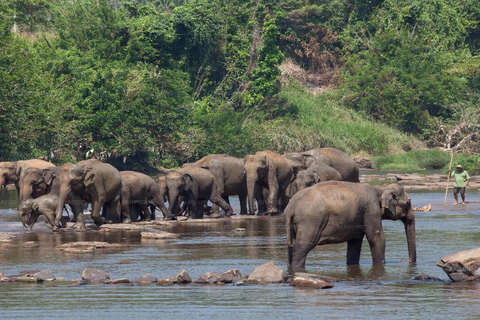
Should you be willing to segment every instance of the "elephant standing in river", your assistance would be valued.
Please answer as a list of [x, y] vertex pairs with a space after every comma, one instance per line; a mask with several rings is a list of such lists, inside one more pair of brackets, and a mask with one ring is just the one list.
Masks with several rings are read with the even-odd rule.
[[[51, 194], [47, 194], [41, 196], [34, 199], [27, 199], [22, 202], [19, 207], [19, 212], [21, 220], [24, 225], [28, 231], [31, 231], [33, 226], [37, 221], [40, 215], [43, 215], [52, 228], [56, 230], [55, 219], [55, 211], [57, 206], [58, 200], [58, 196]], [[66, 227], [66, 222], [62, 219], [60, 223], [62, 227]]]
[[310, 166], [306, 169], [298, 172], [295, 178], [291, 183], [288, 189], [289, 189], [288, 195], [290, 199], [298, 192], [317, 183], [329, 181], [341, 181], [342, 179], [341, 175], [338, 171], [331, 167], [323, 163], [319, 162]]
[[385, 239], [381, 219], [396, 220], [401, 220], [405, 226], [410, 262], [416, 262], [415, 225], [415, 217], [410, 200], [401, 185], [394, 184], [385, 185], [378, 188], [370, 185], [346, 182], [329, 181], [305, 189], [299, 192], [292, 198], [285, 211], [288, 251], [289, 267], [293, 272], [305, 269], [306, 256], [315, 246], [320, 245], [347, 242], [347, 264], [354, 265], [359, 263], [362, 241], [365, 235], [369, 243], [374, 264], [383, 264], [385, 260]]
[[28, 198], [25, 194], [26, 194], [26, 190], [23, 190], [24, 185], [29, 182], [24, 183], [23, 174], [26, 169], [31, 167], [41, 169], [53, 167], [55, 166], [51, 163], [46, 161], [35, 159], [30, 160], [26, 160], [13, 162], [0, 162], [0, 190], [4, 187], [9, 184], [15, 184], [15, 186], [19, 195], [19, 203]]
[[219, 194], [216, 180], [212, 173], [205, 169], [196, 167], [185, 167], [166, 175], [165, 180], [166, 186], [168, 190], [168, 195], [169, 209], [173, 215], [177, 215], [180, 202], [182, 196], [186, 198], [189, 215], [198, 219], [203, 217], [203, 209], [204, 205], [208, 200], [215, 204], [219, 205], [225, 212], [225, 216], [229, 217], [233, 211], [231, 207], [225, 200], [221, 198]]
[[267, 197], [267, 201], [266, 214], [276, 214], [282, 208], [279, 205], [285, 195], [285, 191], [291, 181], [293, 173], [293, 167], [289, 160], [282, 156], [276, 154], [270, 151], [260, 151], [253, 155], [247, 155], [244, 160], [245, 172], [246, 173], [248, 197], [249, 213], [253, 215], [255, 212], [254, 200], [263, 199], [263, 190], [265, 190]]
[[[37, 198], [46, 194], [57, 196], [60, 194], [60, 182], [59, 178], [61, 171], [61, 167], [54, 166], [44, 169], [40, 169], [31, 167], [24, 170], [22, 174], [23, 185], [22, 189], [23, 189], [24, 200], [22, 200], [19, 205], [19, 215], [21, 214], [20, 209], [24, 201], [30, 198]], [[67, 196], [65, 203], [70, 206], [75, 219], [82, 213], [84, 208], [83, 203], [74, 200], [71, 191]]]
[[[218, 191], [219, 195], [229, 204], [229, 196], [237, 195], [239, 197], [240, 205], [240, 214], [247, 214], [247, 192], [246, 177], [243, 159], [239, 159], [222, 154], [212, 154], [204, 157], [197, 162], [184, 164], [183, 167], [194, 166], [201, 167], [209, 170], [213, 174], [217, 181]], [[212, 210], [212, 216], [219, 216], [219, 206], [213, 203]]]
[[[140, 206], [145, 216], [145, 220], [150, 221], [154, 212], [149, 211], [153, 209], [154, 211], [157, 206], [162, 212], [165, 218], [170, 220], [172, 219], [172, 215], [165, 205], [159, 185], [150, 177], [142, 173], [131, 171], [122, 171], [120, 173], [122, 181], [121, 211], [123, 215], [124, 222], [127, 223], [131, 222], [130, 215], [131, 210], [136, 210], [135, 206]], [[150, 204], [154, 205], [149, 208]]]
[[[97, 227], [106, 222], [106, 218], [100, 215], [100, 211], [105, 204], [108, 209], [108, 216], [109, 222], [120, 218], [120, 213], [117, 206], [120, 200], [122, 187], [121, 175], [118, 170], [109, 164], [104, 163], [95, 159], [80, 162], [76, 164], [69, 163], [62, 166], [61, 172], [59, 177], [60, 183], [59, 199], [56, 211], [55, 225], [58, 226], [62, 215], [63, 206], [70, 193], [75, 201], [82, 201], [92, 203], [92, 211], [91, 216]], [[82, 213], [77, 216], [77, 224], [81, 228], [85, 228], [85, 221]]]

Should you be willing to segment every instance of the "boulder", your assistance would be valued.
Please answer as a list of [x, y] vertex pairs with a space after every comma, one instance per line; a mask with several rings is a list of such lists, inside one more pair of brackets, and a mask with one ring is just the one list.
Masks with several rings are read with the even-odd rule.
[[141, 233], [141, 237], [147, 239], [176, 239], [180, 237], [178, 234], [176, 234], [160, 230], [152, 229], [144, 229]]
[[302, 272], [297, 272], [296, 271], [295, 276], [302, 277], [318, 279], [328, 282], [337, 282], [342, 281], [337, 278], [326, 276], [324, 276], [319, 274]]
[[20, 277], [15, 277], [13, 281], [15, 282], [30, 283], [36, 283], [40, 282], [37, 278], [33, 277], [25, 276], [18, 276]]
[[273, 261], [271, 261], [255, 269], [252, 273], [248, 278], [248, 283], [258, 283], [262, 284], [271, 283], [284, 283], [287, 278], [287, 273], [283, 270], [276, 266]]
[[177, 284], [182, 284], [191, 283], [192, 281], [191, 277], [189, 275], [185, 270], [180, 271], [177, 275], [160, 279], [157, 283], [157, 285], [162, 286]]
[[51, 270], [43, 270], [45, 271], [40, 271], [35, 273], [31, 275], [26, 275], [29, 276], [34, 277], [38, 279], [40, 281], [55, 281], [56, 279], [56, 278]]
[[291, 283], [292, 286], [299, 287], [306, 287], [320, 289], [333, 288], [334, 286], [333, 284], [318, 278], [316, 278], [301, 276], [295, 275], [292, 282]]
[[135, 278], [130, 282], [134, 283], [138, 283], [147, 282], [151, 283], [153, 282], [157, 282], [157, 278], [149, 274], [145, 274], [143, 275]]
[[208, 272], [202, 275], [199, 279], [194, 282], [196, 283], [204, 284], [208, 284], [231, 283], [237, 281], [242, 280], [242, 276], [238, 269], [231, 269], [226, 272], [222, 273], [223, 272]]
[[457, 253], [441, 258], [437, 263], [438, 266], [442, 268], [452, 281], [456, 282], [478, 280], [480, 279], [480, 247], [478, 248], [469, 250], [461, 251]]
[[82, 273], [82, 280], [84, 280], [88, 282], [89, 283], [103, 283], [110, 279], [109, 275], [105, 272], [100, 270], [88, 268], [85, 268]]

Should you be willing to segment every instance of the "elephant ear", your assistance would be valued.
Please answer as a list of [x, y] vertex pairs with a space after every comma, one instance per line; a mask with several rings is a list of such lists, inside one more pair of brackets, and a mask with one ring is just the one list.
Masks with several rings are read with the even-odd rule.
[[84, 169], [84, 183], [87, 187], [94, 183], [95, 178], [95, 174], [93, 169], [91, 166], [87, 165]]
[[396, 207], [398, 203], [398, 197], [393, 189], [387, 189], [382, 192], [380, 203], [382, 211], [382, 215], [384, 216], [386, 215], [394, 217], [396, 213]]
[[184, 174], [183, 175], [183, 176], [186, 181], [193, 182], [194, 180], [193, 176], [191, 174], [187, 173], [186, 173]]
[[51, 185], [55, 177], [55, 173], [51, 170], [47, 169], [44, 169], [43, 172], [43, 177], [44, 181], [47, 185]]
[[322, 179], [320, 174], [314, 171], [313, 170], [313, 175], [315, 183], [319, 183], [322, 182]]
[[19, 178], [20, 178], [21, 173], [22, 169], [22, 166], [16, 162], [14, 164], [14, 168], [16, 176]]
[[37, 211], [39, 208], [39, 206], [37, 202], [35, 201], [33, 201], [31, 206], [32, 208], [32, 210]]

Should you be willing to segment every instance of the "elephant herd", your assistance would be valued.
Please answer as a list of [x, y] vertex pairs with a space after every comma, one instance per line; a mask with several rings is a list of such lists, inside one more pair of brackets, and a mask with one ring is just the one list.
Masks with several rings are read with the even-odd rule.
[[[145, 174], [133, 171], [119, 171], [109, 164], [93, 159], [57, 166], [43, 160], [29, 160], [13, 162], [0, 162], [0, 189], [9, 184], [15, 184], [19, 197], [18, 212], [22, 223], [30, 231], [40, 215], [44, 215], [46, 220], [54, 230], [65, 225], [64, 209], [69, 206], [75, 221], [74, 228], [85, 229], [84, 208], [87, 203], [91, 204], [91, 217], [97, 227], [105, 223], [123, 222], [128, 223], [139, 218], [145, 220], [154, 219], [156, 208], [160, 209], [164, 219], [172, 220], [182, 213], [194, 218], [202, 218], [206, 213], [218, 218], [222, 207], [224, 216], [230, 217], [233, 212], [228, 196], [238, 196], [240, 203], [240, 214], [259, 215], [285, 213], [289, 261], [291, 270], [304, 270], [307, 254], [317, 245], [347, 242], [347, 264], [358, 264], [362, 240], [366, 236], [369, 243], [374, 263], [383, 263], [385, 259], [385, 241], [381, 219], [400, 220], [405, 224], [410, 261], [416, 261], [415, 236], [415, 218], [408, 196], [400, 185], [394, 184], [377, 187], [359, 183], [359, 170], [355, 162], [348, 154], [333, 148], [320, 148], [302, 152], [288, 153], [282, 156], [270, 151], [260, 151], [241, 159], [225, 155], [208, 155], [196, 162], [184, 164], [180, 169], [169, 172], [155, 181]], [[211, 213], [207, 205], [209, 200], [212, 204]]]

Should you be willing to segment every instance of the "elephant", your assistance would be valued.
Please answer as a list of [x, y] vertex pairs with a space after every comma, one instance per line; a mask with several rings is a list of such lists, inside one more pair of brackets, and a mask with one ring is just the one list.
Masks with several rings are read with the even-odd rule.
[[[45, 169], [41, 169], [30, 167], [24, 170], [22, 174], [21, 184], [24, 198], [20, 204], [25, 200], [31, 198], [35, 198], [47, 194], [58, 196], [60, 192], [60, 182], [59, 178], [61, 170], [61, 167], [54, 166]], [[66, 203], [71, 207], [75, 220], [83, 211], [83, 204], [73, 200], [71, 192], [66, 199]], [[19, 208], [19, 216], [20, 214], [20, 206]]]
[[287, 193], [290, 199], [298, 192], [308, 187], [321, 182], [330, 181], [341, 181], [342, 179], [341, 175], [338, 171], [331, 167], [321, 162], [320, 162], [310, 166], [310, 167], [297, 173], [295, 178], [290, 185]]
[[212, 173], [205, 169], [192, 166], [179, 169], [166, 175], [165, 179], [165, 183], [168, 190], [168, 195], [169, 209], [173, 215], [177, 215], [180, 202], [182, 196], [186, 197], [189, 216], [198, 219], [203, 218], [204, 208], [204, 204], [209, 200], [214, 204], [219, 205], [225, 212], [225, 216], [230, 217], [233, 211], [231, 207], [218, 193], [218, 188], [216, 180]]
[[43, 169], [56, 166], [49, 162], [42, 160], [34, 159], [27, 160], [12, 162], [0, 162], [0, 190], [4, 187], [9, 184], [15, 184], [15, 186], [19, 195], [19, 203], [28, 198], [28, 197], [24, 195], [23, 184], [24, 186], [24, 179], [22, 179], [23, 174], [26, 169], [31, 167], [34, 168]]
[[166, 207], [162, 197], [161, 191], [159, 185], [150, 177], [140, 172], [128, 171], [122, 171], [120, 173], [122, 181], [121, 202], [121, 210], [125, 224], [131, 222], [130, 216], [131, 206], [139, 205], [142, 209], [145, 215], [145, 220], [150, 221], [152, 218], [152, 213], [149, 207], [150, 204], [154, 205], [153, 210], [155, 210], [155, 207], [159, 207], [166, 219], [172, 220], [172, 215]]
[[[211, 155], [208, 155], [197, 161], [198, 162], [184, 164], [183, 167], [192, 166], [202, 167], [207, 169], [215, 176], [218, 187], [218, 192], [223, 199], [228, 203], [230, 203], [228, 197], [236, 195], [239, 197], [240, 205], [240, 214], [247, 214], [247, 194], [246, 177], [243, 159], [233, 157], [223, 154], [215, 154]], [[212, 207], [213, 215], [218, 217], [219, 213], [219, 207], [215, 203]]]
[[317, 245], [340, 243], [347, 242], [347, 265], [359, 265], [362, 242], [365, 234], [369, 243], [374, 264], [385, 264], [385, 238], [382, 226], [382, 219], [395, 220], [401, 220], [405, 225], [410, 262], [416, 262], [415, 225], [415, 218], [410, 199], [401, 185], [392, 184], [376, 187], [366, 184], [338, 181], [330, 181], [315, 185], [300, 191], [292, 198], [285, 211], [288, 252], [288, 268], [293, 272], [304, 270], [307, 254]]
[[[40, 215], [44, 215], [47, 221], [53, 229], [56, 229], [55, 218], [55, 211], [57, 206], [58, 200], [58, 196], [51, 194], [47, 194], [41, 196], [34, 199], [27, 199], [20, 203], [19, 208], [20, 217], [22, 222], [29, 232], [32, 230], [33, 226], [37, 221]], [[60, 222], [63, 228], [66, 226], [66, 222], [62, 219]]]
[[[114, 219], [120, 219], [119, 205], [122, 187], [122, 181], [120, 173], [116, 168], [111, 165], [95, 159], [80, 161], [78, 164], [68, 163], [62, 166], [59, 178], [60, 184], [59, 199], [56, 210], [56, 215], [55, 224], [57, 227], [62, 216], [63, 207], [68, 196], [71, 194], [74, 202], [84, 201], [92, 204], [92, 209], [91, 216], [96, 226], [98, 227], [107, 221], [103, 216], [100, 216], [100, 211], [105, 204], [104, 215], [108, 209], [108, 222], [113, 222]], [[86, 228], [83, 213], [77, 216], [77, 226], [82, 229]]]
[[305, 162], [307, 167], [313, 164], [313, 162], [317, 163], [320, 162], [324, 163], [335, 169], [340, 173], [342, 177], [342, 181], [359, 182], [359, 169], [354, 160], [346, 153], [337, 149], [333, 148], [322, 148], [318, 149], [313, 149], [306, 151], [302, 153], [306, 158]]
[[289, 160], [282, 156], [276, 154], [270, 151], [260, 151], [253, 155], [247, 155], [244, 160], [244, 164], [247, 182], [248, 200], [249, 213], [254, 216], [255, 212], [254, 200], [259, 201], [259, 208], [262, 204], [263, 192], [265, 190], [267, 200], [266, 205], [266, 214], [277, 214], [281, 208], [279, 204], [284, 197], [286, 189], [291, 181], [293, 173], [293, 167]]

